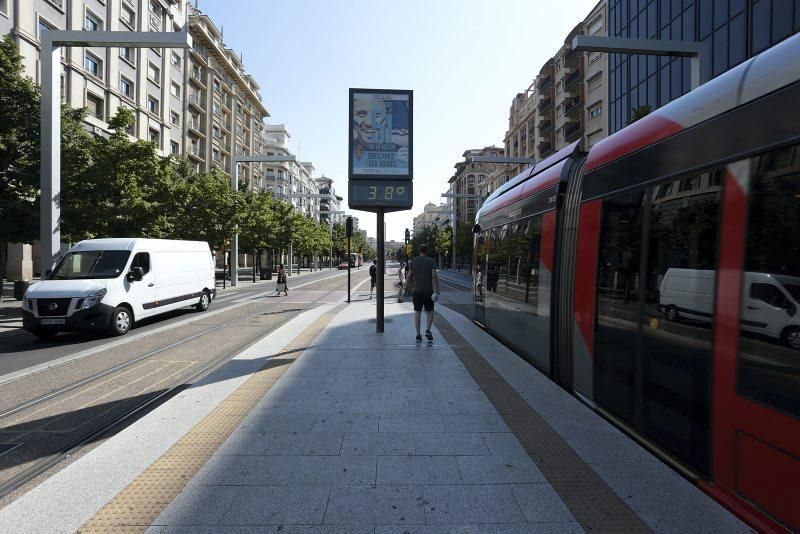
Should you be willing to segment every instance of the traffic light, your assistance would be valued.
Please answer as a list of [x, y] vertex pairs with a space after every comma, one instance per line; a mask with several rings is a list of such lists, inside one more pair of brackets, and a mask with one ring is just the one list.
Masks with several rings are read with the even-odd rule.
[[405, 230], [405, 241], [407, 244], [410, 240], [411, 239], [410, 235], [410, 231], [407, 227]]
[[346, 237], [348, 238], [352, 237], [353, 233], [353, 221], [352, 217], [348, 216], [346, 219]]
[[407, 244], [406, 247], [406, 253], [407, 255], [411, 255], [412, 253], [412, 246], [411, 244]]

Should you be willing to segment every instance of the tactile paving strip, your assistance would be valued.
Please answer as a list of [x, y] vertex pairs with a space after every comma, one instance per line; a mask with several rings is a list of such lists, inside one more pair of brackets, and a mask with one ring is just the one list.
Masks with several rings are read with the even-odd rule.
[[278, 354], [272, 357], [255, 373], [118, 494], [81, 527], [80, 533], [119, 532], [143, 532], [181, 491], [188, 482], [258, 403], [272, 386], [312, 343], [341, 309], [341, 305], [324, 313], [298, 335]]
[[597, 533], [638, 533], [651, 531], [638, 516], [504, 379], [441, 315], [436, 315], [436, 326], [511, 430], [586, 532]]

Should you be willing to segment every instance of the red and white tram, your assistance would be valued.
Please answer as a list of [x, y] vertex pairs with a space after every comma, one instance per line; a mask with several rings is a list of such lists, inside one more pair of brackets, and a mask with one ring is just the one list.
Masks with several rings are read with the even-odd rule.
[[544, 372], [626, 430], [759, 530], [800, 529], [800, 88], [800, 35], [795, 35], [598, 143], [586, 154], [575, 143], [518, 175], [488, 198], [476, 216], [474, 270], [481, 281], [474, 294], [474, 318]]

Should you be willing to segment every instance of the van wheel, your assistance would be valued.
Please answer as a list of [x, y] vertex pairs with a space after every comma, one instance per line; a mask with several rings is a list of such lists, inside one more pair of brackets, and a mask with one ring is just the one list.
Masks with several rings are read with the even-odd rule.
[[209, 307], [211, 298], [209, 293], [206, 289], [201, 294], [199, 302], [194, 306], [199, 312], [206, 311]]
[[670, 305], [665, 308], [664, 314], [668, 321], [677, 321], [679, 317], [679, 313], [677, 307]]
[[133, 319], [131, 310], [124, 306], [120, 306], [115, 308], [112, 314], [111, 323], [109, 327], [109, 333], [114, 336], [121, 336], [126, 334], [130, 329], [133, 323]]
[[58, 332], [55, 330], [47, 328], [38, 327], [38, 328], [33, 329], [32, 334], [42, 340], [50, 340], [54, 339]]
[[784, 330], [783, 335], [783, 342], [791, 348], [796, 350], [800, 350], [800, 327], [794, 326], [788, 328]]

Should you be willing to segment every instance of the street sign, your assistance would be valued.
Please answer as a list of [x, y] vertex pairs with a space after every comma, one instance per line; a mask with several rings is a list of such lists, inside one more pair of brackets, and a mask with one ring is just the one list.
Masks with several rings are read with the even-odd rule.
[[348, 204], [351, 209], [376, 212], [385, 212], [411, 209], [413, 202], [412, 188], [413, 170], [413, 92], [409, 90], [351, 89], [349, 93], [349, 142], [348, 169], [349, 185]]

